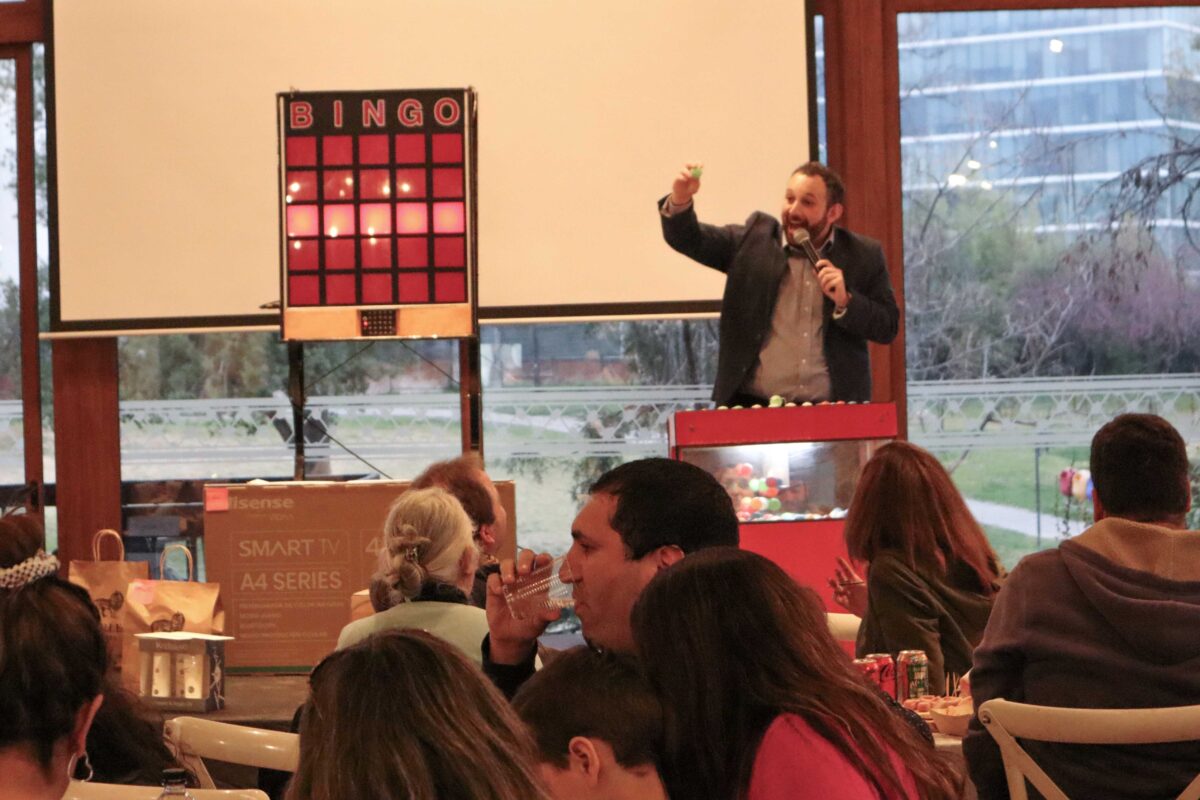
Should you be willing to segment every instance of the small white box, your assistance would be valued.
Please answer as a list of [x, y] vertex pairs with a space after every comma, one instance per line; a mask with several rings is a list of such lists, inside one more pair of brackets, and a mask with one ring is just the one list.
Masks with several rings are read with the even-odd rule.
[[181, 632], [138, 633], [140, 653], [140, 695], [147, 703], [162, 710], [185, 711], [214, 711], [224, 707], [225, 660], [225, 642], [234, 639], [229, 636]]

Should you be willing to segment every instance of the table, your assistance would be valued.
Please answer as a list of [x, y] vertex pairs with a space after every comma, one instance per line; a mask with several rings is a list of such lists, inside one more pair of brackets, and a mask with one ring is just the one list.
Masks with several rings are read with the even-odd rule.
[[275, 730], [289, 731], [296, 711], [306, 699], [308, 688], [308, 674], [283, 675], [265, 674], [234, 674], [226, 677], [225, 690], [226, 705], [223, 709], [205, 714], [193, 714], [207, 719]]

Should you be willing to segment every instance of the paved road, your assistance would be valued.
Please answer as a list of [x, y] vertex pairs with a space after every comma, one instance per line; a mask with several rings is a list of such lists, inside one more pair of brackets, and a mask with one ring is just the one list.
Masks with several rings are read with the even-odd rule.
[[[1033, 538], [1038, 532], [1038, 514], [1029, 510], [980, 500], [966, 499], [967, 505], [980, 524], [999, 527], [1025, 534]], [[1059, 534], [1061, 521], [1055, 514], [1043, 510], [1041, 514], [1041, 531], [1043, 538]], [[1087, 527], [1087, 523], [1073, 520], [1069, 523], [1069, 535], [1073, 536], [1081, 532]]]

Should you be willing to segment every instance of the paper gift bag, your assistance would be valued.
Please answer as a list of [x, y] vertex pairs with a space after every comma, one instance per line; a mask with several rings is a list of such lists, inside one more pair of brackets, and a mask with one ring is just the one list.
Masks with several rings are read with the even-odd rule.
[[[124, 560], [125, 552], [121, 534], [114, 530], [104, 529], [94, 535], [92, 545], [93, 561], [71, 560], [68, 567], [68, 580], [85, 589], [100, 612], [113, 670], [121, 671], [123, 651], [121, 612], [124, 605], [128, 586], [131, 581], [149, 578], [148, 564], [144, 562], [128, 562]], [[112, 538], [119, 548], [116, 560], [101, 560], [101, 542], [107, 538]]]
[[[138, 664], [139, 644], [136, 634], [141, 633], [182, 631], [205, 634], [224, 634], [224, 614], [220, 598], [220, 585], [216, 583], [202, 583], [194, 581], [195, 567], [191, 552], [183, 545], [176, 544], [165, 547], [160, 559], [160, 575], [163, 571], [168, 553], [177, 549], [185, 553], [188, 561], [188, 581], [156, 580], [135, 580], [129, 584], [121, 614], [123, 629], [123, 657], [126, 664]], [[121, 676], [122, 685], [136, 693], [139, 689], [139, 677], [137, 669], [126, 669]]]

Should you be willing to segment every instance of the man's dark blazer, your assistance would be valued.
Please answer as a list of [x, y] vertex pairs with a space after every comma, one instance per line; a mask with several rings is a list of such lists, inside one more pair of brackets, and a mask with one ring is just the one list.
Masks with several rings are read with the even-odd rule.
[[[719, 353], [713, 400], [726, 405], [750, 377], [770, 328], [779, 286], [789, 266], [778, 219], [755, 211], [743, 225], [713, 226], [698, 222], [693, 205], [668, 217], [660, 215], [664, 239], [674, 250], [727, 275], [721, 310]], [[833, 320], [834, 303], [825, 296], [823, 310], [824, 354], [830, 377], [831, 400], [870, 401], [871, 381], [867, 341], [889, 344], [897, 335], [899, 315], [879, 243], [837, 227], [826, 258], [843, 271], [845, 284], [852, 297], [842, 318]], [[659, 200], [660, 210], [667, 198]]]

